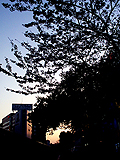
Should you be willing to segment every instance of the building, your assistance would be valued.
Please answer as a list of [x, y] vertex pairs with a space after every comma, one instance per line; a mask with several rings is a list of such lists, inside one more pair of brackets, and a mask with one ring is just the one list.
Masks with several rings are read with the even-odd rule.
[[2, 128], [9, 131], [14, 131], [14, 127], [15, 123], [14, 118], [14, 113], [10, 113], [10, 114], [3, 118], [2, 121]]
[[31, 109], [32, 111], [32, 104], [12, 104], [12, 109], [13, 111], [17, 111], [15, 114], [14, 118], [15, 120], [14, 132], [19, 134], [25, 137], [31, 138], [32, 132], [32, 124], [27, 120], [28, 118], [28, 114], [30, 111]]
[[14, 132], [21, 135], [25, 137], [31, 138], [32, 132], [32, 127], [31, 123], [27, 121], [27, 119], [29, 111], [25, 110], [18, 110], [20, 111], [16, 112], [14, 118], [15, 116], [15, 121]]
[[2, 123], [0, 123], [0, 129], [2, 129]]
[[2, 128], [8, 131], [11, 131], [16, 133], [25, 137], [31, 138], [32, 134], [32, 124], [27, 120], [28, 118], [28, 113], [31, 112], [27, 110], [29, 109], [32, 110], [32, 104], [13, 104], [12, 107], [13, 110], [17, 110], [17, 112], [15, 113], [11, 113], [2, 119]]

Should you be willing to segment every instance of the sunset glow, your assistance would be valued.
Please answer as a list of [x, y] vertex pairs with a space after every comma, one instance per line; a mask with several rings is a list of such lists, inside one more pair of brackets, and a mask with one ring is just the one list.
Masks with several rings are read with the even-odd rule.
[[69, 129], [61, 129], [57, 128], [57, 130], [53, 131], [54, 134], [53, 135], [49, 135], [49, 132], [46, 133], [46, 140], [50, 140], [50, 143], [55, 144], [55, 143], [59, 143], [59, 136], [61, 132], [66, 132], [71, 130]]

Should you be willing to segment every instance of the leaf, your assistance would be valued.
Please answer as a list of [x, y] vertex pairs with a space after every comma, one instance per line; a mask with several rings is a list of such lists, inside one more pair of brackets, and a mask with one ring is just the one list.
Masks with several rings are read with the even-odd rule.
[[12, 63], [16, 63], [16, 61], [11, 59], [10, 60]]
[[6, 8], [10, 8], [11, 5], [7, 3], [2, 3], [2, 5]]
[[34, 26], [36, 23], [34, 22], [30, 22], [32, 23], [24, 24], [22, 25], [25, 26], [27, 28]]

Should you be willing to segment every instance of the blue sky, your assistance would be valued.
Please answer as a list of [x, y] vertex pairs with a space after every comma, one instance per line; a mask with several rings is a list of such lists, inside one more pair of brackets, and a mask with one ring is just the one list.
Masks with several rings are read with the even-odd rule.
[[[23, 34], [26, 30], [25, 27], [22, 26], [22, 24], [29, 22], [31, 22], [32, 18], [32, 14], [28, 12], [25, 12], [21, 13], [16, 11], [11, 13], [9, 10], [4, 8], [1, 3], [4, 2], [9, 2], [9, 0], [1, 0], [0, 7], [0, 64], [2, 64], [2, 67], [5, 67], [5, 57], [7, 57], [12, 59], [16, 58], [12, 55], [11, 49], [11, 45], [9, 40], [8, 37], [13, 40], [17, 39], [18, 40], [21, 42], [24, 40], [29, 41], [29, 39], [26, 39]], [[36, 101], [36, 96], [39, 96], [37, 95], [31, 95], [27, 96], [10, 92], [6, 91], [5, 88], [19, 89], [16, 82], [15, 81], [12, 77], [9, 77], [0, 72], [0, 123], [2, 122], [2, 118], [6, 116], [8, 114], [12, 112], [12, 103], [30, 103], [34, 104]], [[55, 131], [54, 130], [54, 135], [48, 135], [48, 133], [46, 133], [47, 139], [48, 139], [52, 142], [50, 143], [54, 143], [59, 140], [59, 135], [61, 131], [65, 131], [63, 129], [59, 129]], [[22, 50], [22, 48], [19, 49], [25, 53], [25, 50]], [[20, 70], [15, 70], [16, 72], [20, 72]]]
[[[12, 54], [11, 49], [11, 45], [9, 39], [8, 41], [8, 37], [13, 40], [16, 39], [20, 41], [20, 42], [24, 40], [25, 40], [25, 38], [23, 34], [26, 29], [21, 25], [23, 24], [31, 21], [32, 19], [32, 14], [28, 12], [25, 12], [21, 13], [16, 11], [11, 13], [9, 10], [4, 8], [1, 3], [4, 2], [10, 2], [7, 0], [1, 0], [0, 7], [0, 65], [1, 63], [4, 68], [5, 66], [5, 62], [4, 58], [6, 57], [15, 59], [14, 58], [14, 56]], [[11, 107], [12, 109], [12, 103], [30, 103], [34, 104], [36, 101], [36, 95], [32, 95], [26, 96], [14, 93], [9, 92], [4, 89], [7, 88], [11, 88], [18, 89], [18, 88], [17, 84], [13, 78], [6, 76], [2, 73], [0, 71], [0, 124], [1, 122], [3, 117], [12, 112]]]

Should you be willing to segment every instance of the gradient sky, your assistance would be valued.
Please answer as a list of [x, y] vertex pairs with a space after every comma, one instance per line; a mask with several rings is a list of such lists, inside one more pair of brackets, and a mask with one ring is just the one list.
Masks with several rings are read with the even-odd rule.
[[[7, 57], [12, 59], [16, 58], [12, 55], [11, 49], [11, 45], [9, 40], [8, 37], [13, 40], [17, 39], [18, 40], [21, 42], [24, 40], [30, 41], [28, 40], [30, 39], [26, 39], [23, 34], [26, 30], [26, 28], [21, 25], [28, 22], [31, 22], [32, 18], [32, 14], [28, 12], [25, 12], [21, 13], [16, 11], [11, 13], [9, 10], [4, 8], [1, 3], [4, 2], [9, 2], [9, 0], [1, 0], [0, 3], [0, 63], [5, 69], [5, 57]], [[27, 96], [14, 93], [6, 91], [5, 88], [19, 89], [19, 88], [17, 85], [17, 84], [13, 78], [6, 76], [2, 73], [0, 71], [0, 123], [2, 122], [2, 118], [6, 116], [8, 114], [12, 112], [12, 103], [30, 103], [34, 104], [36, 101], [36, 96], [39, 96], [37, 95], [31, 95]], [[63, 130], [58, 129], [57, 131], [54, 131], [54, 135], [52, 136], [47, 133], [46, 132], [47, 140], [48, 138], [51, 142], [52, 143], [56, 143], [54, 142], [58, 141], [60, 132], [65, 131], [62, 129]], [[19, 70], [16, 70], [16, 72], [19, 72]]]
[[[28, 22], [30, 22], [32, 19], [32, 14], [27, 12], [22, 13], [18, 12], [17, 11], [12, 13], [7, 9], [4, 8], [1, 3], [4, 2], [10, 2], [7, 0], [1, 0], [0, 3], [0, 65], [1, 63], [4, 68], [5, 66], [5, 62], [4, 58], [6, 57], [15, 59], [14, 58], [14, 56], [12, 54], [11, 49], [11, 45], [9, 39], [8, 41], [8, 37], [13, 40], [16, 39], [20, 41], [26, 40], [23, 34], [23, 33], [26, 29], [21, 25]], [[36, 95], [31, 95], [27, 96], [21, 95], [14, 93], [9, 92], [4, 89], [7, 88], [11, 88], [18, 89], [18, 88], [17, 84], [13, 78], [6, 76], [2, 73], [0, 71], [0, 123], [2, 122], [2, 118], [11, 112], [12, 112], [11, 107], [12, 109], [12, 103], [30, 103], [34, 104], [36, 101]]]

